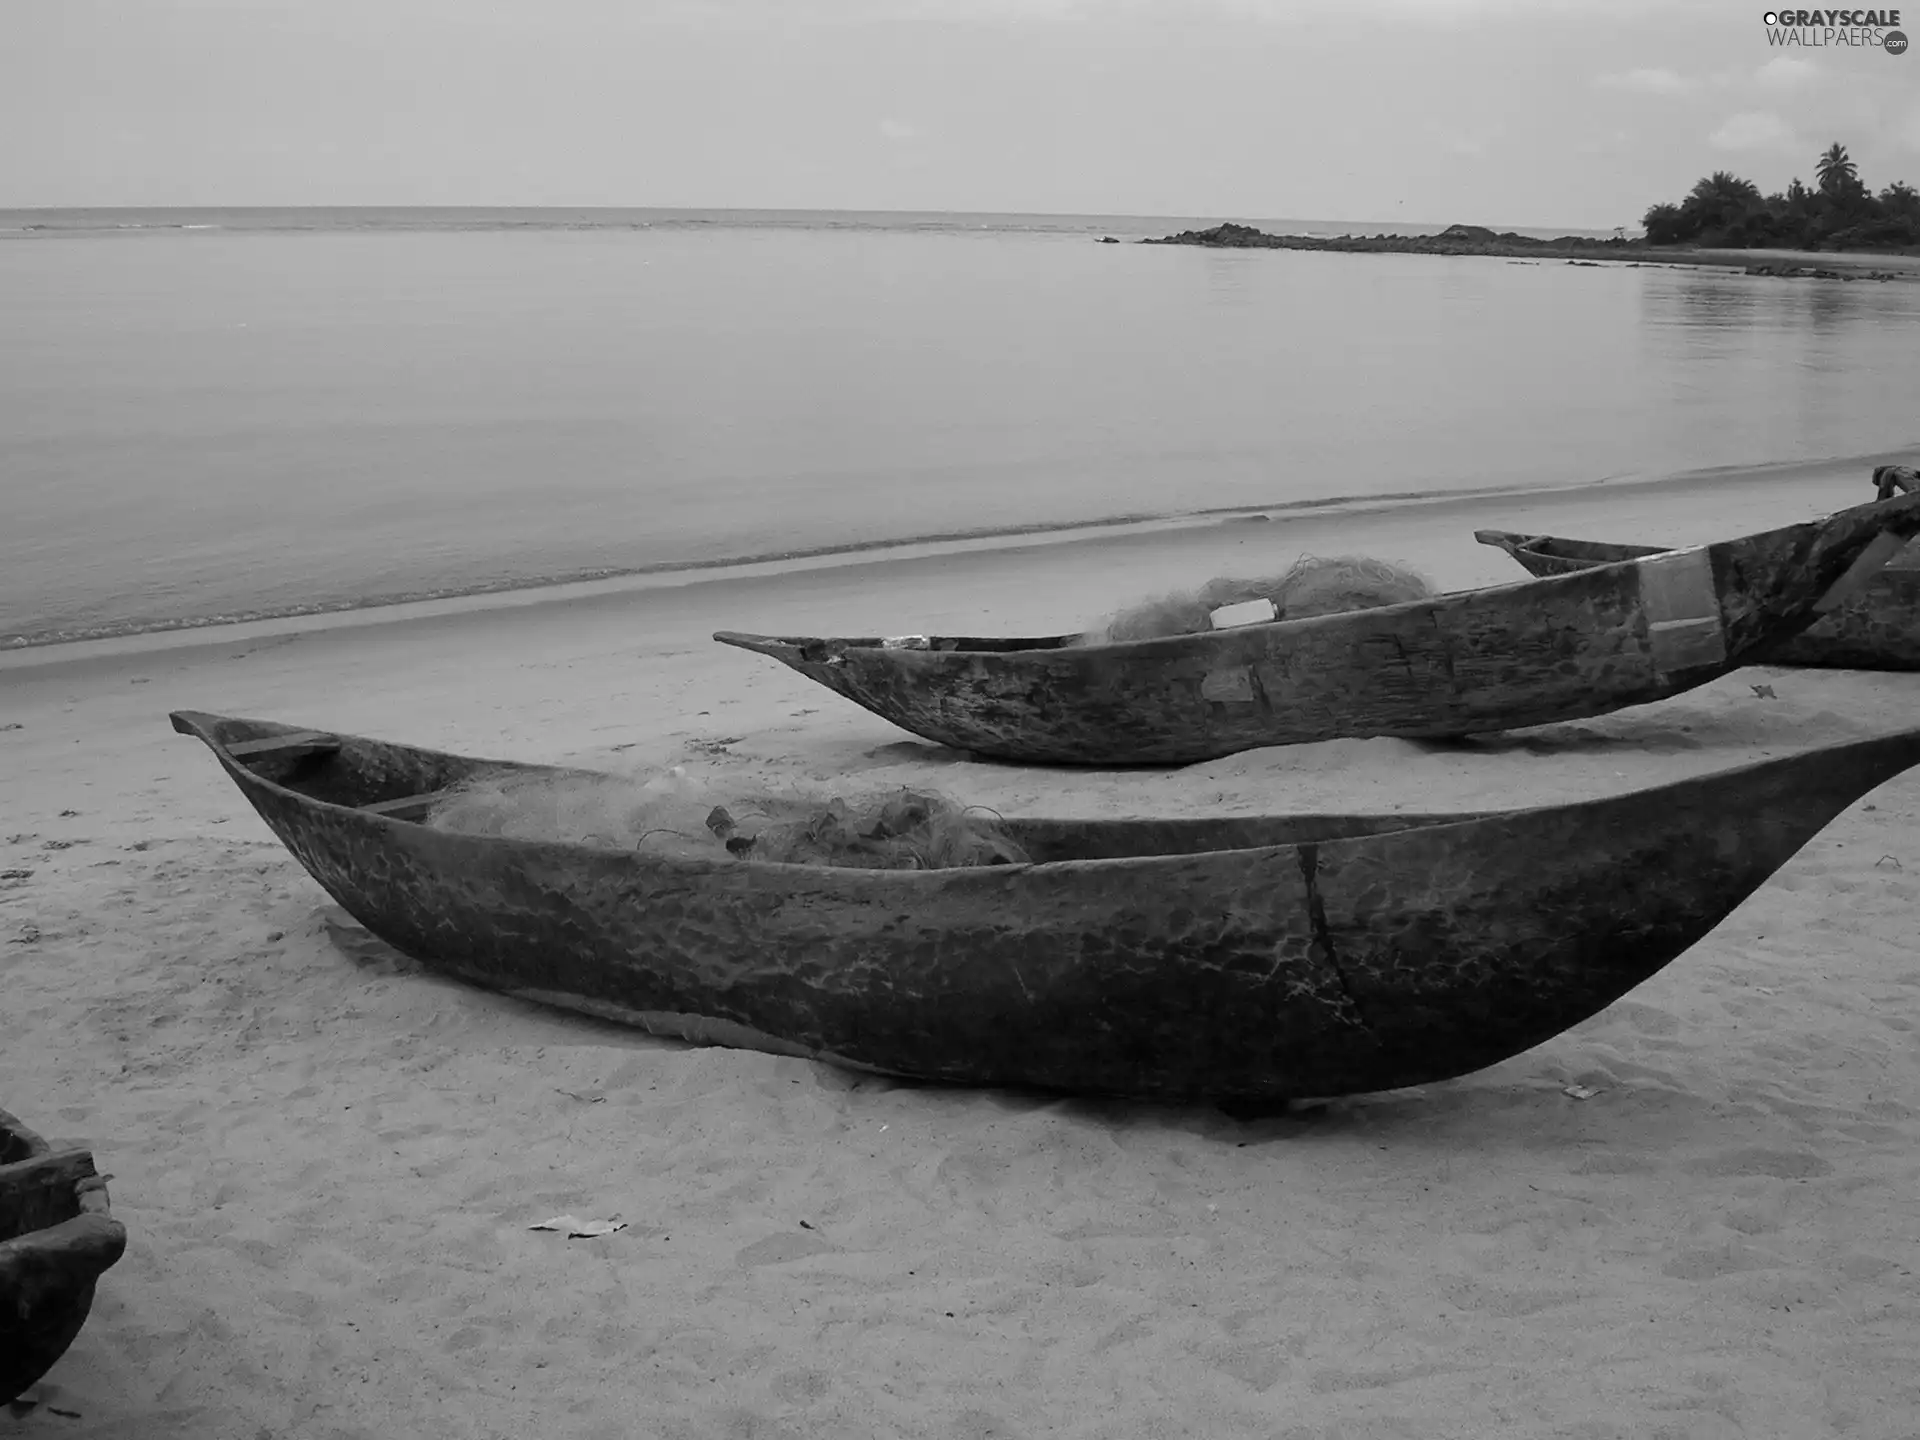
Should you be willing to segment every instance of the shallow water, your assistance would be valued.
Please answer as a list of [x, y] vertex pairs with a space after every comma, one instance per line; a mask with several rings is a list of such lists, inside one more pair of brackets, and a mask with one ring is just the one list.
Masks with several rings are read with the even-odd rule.
[[[565, 228], [345, 225], [315, 211], [313, 229], [240, 227], [111, 233], [97, 228], [0, 236], [0, 643], [536, 582], [556, 577], [975, 531], [1375, 494], [1639, 478], [1702, 468], [1899, 451], [1918, 435], [1909, 379], [1920, 344], [1920, 285], [1751, 278], [1723, 270], [1095, 245], [1096, 221], [766, 219]], [[1127, 237], [1182, 227], [1181, 222], [1105, 222]]]

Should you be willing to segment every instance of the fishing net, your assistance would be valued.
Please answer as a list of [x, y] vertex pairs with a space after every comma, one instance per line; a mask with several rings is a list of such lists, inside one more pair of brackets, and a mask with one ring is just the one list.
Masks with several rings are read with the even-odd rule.
[[1423, 576], [1388, 562], [1364, 556], [1314, 557], [1301, 558], [1283, 575], [1262, 579], [1216, 578], [1195, 592], [1175, 592], [1119, 611], [1078, 637], [1077, 644], [1096, 645], [1204, 632], [1214, 628], [1213, 612], [1224, 607], [1264, 599], [1273, 603], [1276, 621], [1397, 604], [1435, 594], [1434, 588]]
[[781, 863], [887, 869], [937, 869], [1027, 863], [1030, 859], [993, 816], [926, 792], [903, 789], [887, 796], [853, 805], [835, 796], [788, 820], [748, 815], [739, 822], [726, 807], [717, 807], [707, 816], [706, 825], [734, 853]]
[[527, 775], [481, 776], [453, 788], [429, 812], [425, 824], [441, 830], [506, 838], [569, 842], [683, 858], [719, 858], [867, 869], [937, 869], [1029, 863], [1029, 857], [992, 813], [928, 792], [904, 788], [862, 798], [764, 793], [737, 793], [716, 805], [711, 789], [674, 772], [647, 782], [618, 777]]

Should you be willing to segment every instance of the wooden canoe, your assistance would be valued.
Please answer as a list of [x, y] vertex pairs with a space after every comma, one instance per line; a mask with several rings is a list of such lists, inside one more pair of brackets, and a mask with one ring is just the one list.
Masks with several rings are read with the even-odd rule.
[[0, 1110], [0, 1405], [11, 1401], [37, 1382], [70, 1347], [90, 1312], [98, 1277], [120, 1259], [126, 1245], [126, 1229], [110, 1215], [105, 1179], [97, 1174], [91, 1153], [81, 1148], [56, 1149], [10, 1114]]
[[844, 1067], [936, 1082], [1171, 1100], [1260, 1102], [1391, 1088], [1463, 1075], [1519, 1053], [1593, 1015], [1691, 947], [1847, 805], [1920, 760], [1920, 730], [1845, 743], [1608, 799], [1482, 814], [1008, 821], [1034, 863], [964, 869], [880, 871], [655, 856], [578, 844], [467, 835], [418, 823], [436, 793], [470, 776], [576, 772], [482, 760], [287, 725], [183, 711], [173, 726], [203, 741], [265, 822], [326, 891], [372, 933], [431, 968], [478, 986], [692, 1040], [813, 1058]]
[[[1908, 545], [1868, 579], [1864, 587], [1798, 634], [1755, 652], [1749, 664], [1893, 671], [1920, 671], [1920, 546]], [[1546, 535], [1525, 535], [1499, 530], [1477, 530], [1475, 539], [1504, 550], [1535, 576], [1550, 576], [1662, 554], [1659, 547], [1586, 541]]]
[[1096, 765], [1188, 763], [1256, 747], [1347, 737], [1447, 737], [1590, 717], [1675, 695], [1720, 677], [1801, 631], [1858, 587], [1920, 526], [1920, 493], [1857, 506], [1818, 521], [1709, 545], [1580, 569], [1546, 578], [1363, 610], [1136, 642], [1081, 646], [1071, 636], [990, 639], [970, 637], [810, 638], [719, 632], [715, 640], [769, 656], [916, 735], [988, 757], [1029, 762]]

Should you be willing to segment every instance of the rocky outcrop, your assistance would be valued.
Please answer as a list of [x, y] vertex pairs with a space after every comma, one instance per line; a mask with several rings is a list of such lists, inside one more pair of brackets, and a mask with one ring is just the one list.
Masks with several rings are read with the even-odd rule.
[[1559, 260], [1578, 265], [1594, 265], [1606, 260], [1631, 264], [1710, 265], [1742, 269], [1749, 275], [1839, 279], [1920, 280], [1920, 271], [1812, 267], [1794, 261], [1745, 263], [1736, 251], [1698, 253], [1690, 247], [1653, 247], [1641, 239], [1599, 238], [1573, 235], [1544, 239], [1457, 223], [1438, 233], [1425, 235], [1322, 236], [1298, 234], [1272, 234], [1238, 222], [1224, 222], [1213, 227], [1143, 240], [1136, 243], [1242, 249], [1261, 248], [1316, 251], [1496, 256], [1530, 261]]
[[1910, 274], [1896, 271], [1861, 270], [1841, 270], [1787, 262], [1779, 263], [1746, 265], [1743, 272], [1750, 275], [1792, 278], [1811, 278], [1836, 279], [1845, 281], [1862, 280], [1889, 281], [1913, 278]]
[[1507, 255], [1535, 258], [1625, 257], [1649, 253], [1645, 242], [1572, 236], [1541, 240], [1511, 232], [1497, 232], [1482, 226], [1454, 225], [1433, 235], [1316, 236], [1271, 234], [1241, 223], [1225, 222], [1217, 226], [1139, 242], [1145, 244], [1173, 244], [1223, 248], [1264, 248], [1329, 251], [1442, 254]]

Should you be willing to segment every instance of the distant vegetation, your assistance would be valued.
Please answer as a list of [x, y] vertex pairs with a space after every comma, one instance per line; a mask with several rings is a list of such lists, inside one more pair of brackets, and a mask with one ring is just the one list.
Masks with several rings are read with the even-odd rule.
[[1845, 148], [1837, 142], [1818, 158], [1814, 189], [1795, 178], [1785, 191], [1764, 196], [1753, 183], [1722, 170], [1700, 180], [1679, 204], [1655, 204], [1644, 216], [1647, 242], [1654, 245], [1692, 244], [1739, 248], [1770, 247], [1806, 249], [1909, 249], [1920, 245], [1920, 192], [1902, 181], [1889, 184], [1875, 196], [1862, 181]]

